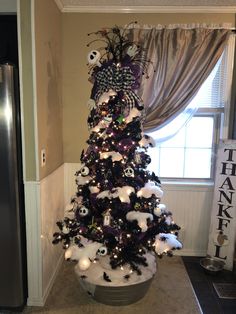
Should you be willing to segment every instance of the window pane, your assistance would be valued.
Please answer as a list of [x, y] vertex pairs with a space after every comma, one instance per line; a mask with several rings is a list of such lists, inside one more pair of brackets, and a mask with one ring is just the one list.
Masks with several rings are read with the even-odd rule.
[[212, 117], [193, 117], [187, 126], [186, 139], [186, 147], [207, 148], [213, 147], [212, 146], [213, 128], [214, 118]]
[[186, 149], [185, 156], [185, 166], [184, 177], [187, 178], [210, 178], [211, 172], [211, 149], [196, 149], [192, 148], [190, 149]]
[[153, 148], [148, 149], [148, 154], [151, 158], [151, 162], [148, 166], [147, 169], [150, 171], [152, 171], [156, 173], [156, 175], [159, 175], [159, 148], [157, 147]]
[[177, 134], [170, 139], [166, 141], [165, 141], [160, 145], [163, 147], [183, 147], [185, 142], [185, 127], [183, 127]]
[[227, 54], [228, 53], [224, 52], [208, 77], [202, 85], [198, 92], [192, 101], [194, 103], [198, 106], [199, 103], [201, 107], [210, 108], [224, 107], [225, 99], [225, 83], [227, 75]]
[[183, 177], [184, 156], [184, 149], [180, 148], [160, 148], [160, 177]]

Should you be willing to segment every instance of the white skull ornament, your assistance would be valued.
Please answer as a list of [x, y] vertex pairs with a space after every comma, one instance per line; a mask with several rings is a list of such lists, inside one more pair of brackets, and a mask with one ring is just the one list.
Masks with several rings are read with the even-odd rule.
[[79, 215], [82, 217], [84, 217], [88, 215], [89, 211], [89, 209], [84, 206], [80, 207], [79, 211]]
[[101, 63], [98, 61], [101, 59], [101, 55], [99, 51], [95, 50], [91, 50], [93, 51], [90, 51], [87, 57], [88, 63], [91, 65], [96, 65], [100, 67], [101, 67]]
[[97, 252], [100, 256], [103, 256], [107, 255], [108, 251], [106, 246], [103, 246], [99, 248]]
[[81, 175], [85, 177], [86, 176], [90, 173], [90, 171], [88, 167], [87, 166], [83, 166], [85, 167], [82, 167], [80, 171]]
[[124, 171], [125, 176], [128, 177], [134, 177], [134, 169], [130, 167], [127, 167]]

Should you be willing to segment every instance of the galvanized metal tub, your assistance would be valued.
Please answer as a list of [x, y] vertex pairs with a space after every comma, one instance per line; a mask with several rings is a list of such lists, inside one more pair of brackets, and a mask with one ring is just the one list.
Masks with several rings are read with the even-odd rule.
[[106, 286], [96, 285], [88, 282], [87, 280], [79, 278], [79, 281], [84, 290], [88, 292], [96, 301], [104, 304], [116, 306], [122, 306], [131, 304], [136, 302], [144, 297], [147, 292], [154, 277], [153, 277], [145, 281], [140, 283], [123, 286]]
[[146, 253], [145, 255], [148, 266], [140, 266], [141, 273], [139, 274], [132, 270], [128, 264], [125, 265], [121, 268], [111, 269], [110, 260], [109, 256], [100, 257], [96, 261], [92, 263], [88, 269], [84, 271], [79, 268], [78, 263], [75, 267], [75, 272], [80, 284], [83, 288], [89, 294], [97, 301], [104, 304], [121, 306], [131, 304], [138, 301], [145, 296], [155, 275], [157, 267], [156, 262], [156, 256], [152, 253]]

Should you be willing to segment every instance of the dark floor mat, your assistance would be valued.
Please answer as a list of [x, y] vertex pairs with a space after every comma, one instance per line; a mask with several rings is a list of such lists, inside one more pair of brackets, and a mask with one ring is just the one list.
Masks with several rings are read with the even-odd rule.
[[228, 299], [236, 299], [236, 284], [230, 283], [213, 283], [213, 285], [217, 294], [219, 298]]
[[197, 257], [184, 257], [182, 258], [188, 274], [194, 290], [197, 297], [203, 313], [206, 314], [236, 314], [236, 299], [232, 299], [220, 298], [213, 285], [214, 284], [236, 284], [236, 276], [230, 271], [224, 270], [220, 272], [216, 275], [210, 275], [205, 272], [200, 265], [201, 258]]

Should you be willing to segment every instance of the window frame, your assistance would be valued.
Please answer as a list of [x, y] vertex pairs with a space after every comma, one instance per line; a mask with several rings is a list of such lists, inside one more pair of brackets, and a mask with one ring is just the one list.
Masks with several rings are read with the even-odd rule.
[[[224, 103], [224, 107], [219, 107], [215, 108], [211, 107], [200, 107], [192, 117], [201, 116], [210, 116], [214, 118], [214, 126], [212, 142], [213, 142], [212, 148], [211, 165], [211, 174], [210, 178], [194, 178], [172, 177], [159, 177], [163, 184], [190, 184], [212, 185], [214, 182], [216, 167], [217, 151], [220, 140], [229, 139], [230, 121], [231, 99], [232, 84], [234, 60], [235, 46], [235, 35], [231, 35], [230, 39], [225, 51], [226, 55], [226, 59], [227, 75], [226, 79], [224, 83], [226, 90], [226, 98]], [[159, 167], [160, 165], [160, 150], [159, 152]]]
[[[187, 178], [181, 177], [161, 177], [160, 175], [160, 180], [163, 182], [183, 182], [205, 183], [209, 183], [213, 182], [215, 174], [215, 170], [216, 158], [215, 158], [217, 151], [218, 145], [220, 138], [220, 128], [222, 116], [223, 108], [209, 108], [198, 108], [197, 112], [194, 114], [193, 118], [196, 117], [209, 117], [213, 118], [213, 127], [212, 148], [211, 162], [210, 177], [208, 178], [201, 178], [191, 177]], [[160, 168], [160, 160], [161, 148], [159, 148], [159, 156], [158, 160], [159, 164], [159, 170]]]

